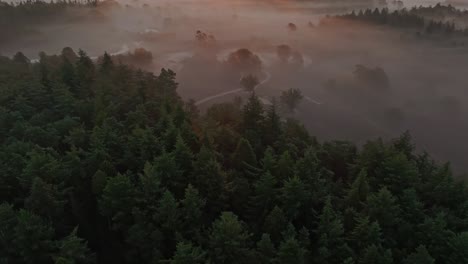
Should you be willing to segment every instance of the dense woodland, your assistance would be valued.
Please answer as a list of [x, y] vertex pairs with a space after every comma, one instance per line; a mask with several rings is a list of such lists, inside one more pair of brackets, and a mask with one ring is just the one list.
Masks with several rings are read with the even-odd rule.
[[94, 20], [103, 18], [101, 13], [97, 12], [97, 1], [88, 0], [84, 1], [52, 1], [48, 2], [42, 1], [29, 0], [16, 3], [9, 3], [0, 1], [0, 44], [16, 39], [20, 37], [35, 36], [41, 34], [39, 26], [50, 25], [56, 25]]
[[[414, 30], [418, 35], [426, 35], [426, 36], [442, 34], [446, 37], [449, 36], [457, 36], [468, 37], [468, 27], [462, 23], [456, 23], [455, 16], [468, 17], [467, 13], [460, 11], [451, 7], [439, 6], [433, 7], [425, 7], [413, 8], [409, 10], [405, 9], [390, 11], [386, 8], [367, 9], [363, 10], [355, 11], [346, 14], [333, 16], [327, 16], [320, 21], [321, 26], [341, 24], [340, 21], [348, 23], [351, 21], [368, 24], [377, 25], [384, 25], [394, 28]], [[440, 10], [453, 10], [457, 10], [453, 15], [450, 11], [447, 15], [441, 15]]]
[[0, 57], [0, 263], [329, 263], [412, 263], [468, 263], [468, 191], [465, 183], [454, 180], [449, 164], [436, 164], [428, 154], [415, 152], [408, 133], [388, 143], [376, 138], [359, 148], [349, 141], [319, 142], [296, 121], [280, 117], [274, 104], [265, 108], [253, 92], [248, 100], [213, 105], [203, 115], [190, 103], [183, 102], [178, 95], [174, 71], [163, 69], [158, 76], [115, 63], [106, 53], [96, 64], [83, 52], [65, 48], [60, 56], [41, 54], [39, 63], [32, 63], [20, 52], [12, 58]]

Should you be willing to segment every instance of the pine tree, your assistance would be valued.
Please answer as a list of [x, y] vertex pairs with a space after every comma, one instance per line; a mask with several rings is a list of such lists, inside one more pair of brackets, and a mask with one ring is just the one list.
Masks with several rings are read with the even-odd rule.
[[448, 256], [446, 259], [447, 263], [453, 264], [458, 263], [468, 263], [468, 232], [465, 232], [458, 234], [449, 241], [448, 244], [450, 251], [451, 252], [447, 254]]
[[276, 168], [276, 157], [274, 153], [274, 151], [271, 147], [267, 147], [262, 158], [261, 163], [263, 171], [268, 172], [271, 174], [272, 174], [275, 172]]
[[424, 245], [421, 245], [417, 247], [415, 252], [411, 253], [404, 261], [405, 264], [431, 264], [435, 263], [435, 259], [431, 257], [431, 256]]
[[341, 263], [349, 257], [351, 256], [351, 250], [346, 243], [344, 239], [344, 230], [341, 218], [333, 209], [330, 198], [328, 198], [323, 209], [319, 219], [318, 227], [316, 232], [318, 237], [318, 251], [315, 256], [317, 263]]
[[100, 170], [99, 170], [93, 175], [92, 180], [92, 190], [95, 195], [101, 195], [106, 185], [108, 176], [107, 175], [106, 173]]
[[185, 196], [181, 202], [181, 215], [182, 227], [184, 231], [183, 233], [186, 234], [192, 238], [194, 238], [202, 228], [203, 220], [203, 210], [206, 204], [206, 200], [201, 197], [198, 190], [189, 184], [185, 191]]
[[392, 193], [396, 194], [400, 194], [402, 190], [415, 187], [419, 185], [419, 180], [416, 165], [411, 161], [407, 158], [405, 154], [399, 153], [401, 154], [393, 155], [384, 160], [381, 166], [377, 171], [377, 178], [383, 180], [383, 185], [387, 187]]
[[102, 59], [100, 66], [100, 72], [104, 74], [109, 74], [111, 70], [112, 70], [114, 66], [111, 56], [106, 52], [103, 56]]
[[230, 212], [223, 212], [220, 217], [213, 223], [209, 238], [209, 254], [210, 258], [213, 263], [245, 263], [246, 257], [250, 255], [249, 242], [250, 234], [243, 228], [243, 223], [239, 221], [237, 216]]
[[75, 70], [74, 66], [70, 60], [64, 57], [63, 56], [62, 66], [61, 64], [60, 70], [61, 74], [62, 82], [67, 85], [70, 90], [76, 95], [78, 91], [76, 90], [77, 86], [76, 81]]
[[377, 193], [373, 194], [368, 197], [367, 203], [368, 209], [368, 213], [372, 220], [376, 220], [384, 230], [391, 232], [390, 228], [394, 227], [399, 221], [400, 209], [395, 198], [389, 190], [384, 187]]
[[191, 150], [185, 142], [183, 138], [179, 135], [177, 139], [175, 147], [173, 153], [172, 152], [175, 161], [178, 165], [184, 175], [188, 175], [192, 169], [192, 162], [191, 164], [194, 155], [193, 154]]
[[402, 153], [406, 156], [408, 160], [412, 160], [414, 157], [413, 152], [415, 148], [415, 147], [412, 142], [412, 138], [409, 132], [410, 131], [405, 131], [399, 138], [393, 141], [393, 145], [395, 149]]
[[251, 209], [252, 214], [254, 219], [252, 220], [258, 221], [258, 219], [264, 219], [265, 215], [270, 211], [277, 200], [278, 196], [278, 190], [276, 189], [277, 181], [269, 172], [265, 172], [267, 173], [262, 174], [260, 178], [254, 183], [254, 190], [253, 195], [250, 201]]
[[276, 172], [274, 174], [278, 179], [280, 181], [286, 180], [291, 177], [293, 176], [295, 163], [290, 154], [289, 151], [285, 151], [280, 157], [278, 161]]
[[201, 264], [206, 263], [206, 252], [205, 252], [199, 247], [193, 245], [192, 243], [188, 242], [179, 242], [177, 245], [176, 250], [174, 255], [170, 261], [171, 264]]
[[54, 257], [56, 263], [84, 264], [89, 263], [94, 263], [95, 259], [93, 255], [89, 249], [85, 240], [77, 236], [77, 228], [75, 228], [68, 236], [62, 239], [58, 243], [58, 249], [59, 251]]
[[232, 158], [235, 169], [236, 168], [240, 170], [246, 169], [251, 166], [255, 166], [257, 165], [257, 161], [256, 156], [250, 144], [246, 139], [242, 138], [241, 138], [238, 143]]
[[275, 144], [281, 137], [282, 133], [282, 129], [281, 118], [278, 113], [277, 110], [277, 103], [275, 99], [273, 99], [271, 105], [267, 108], [266, 115], [265, 117], [263, 127], [264, 125], [264, 134], [263, 132], [265, 144], [269, 145], [270, 146]]
[[370, 188], [367, 179], [367, 172], [363, 169], [359, 174], [355, 181], [353, 183], [350, 190], [348, 191], [347, 200], [346, 198], [348, 205], [349, 205], [359, 210], [363, 208], [363, 205], [366, 201], [369, 194]]
[[358, 216], [355, 220], [356, 223], [349, 237], [350, 237], [351, 244], [354, 249], [359, 250], [364, 249], [372, 245], [380, 246], [382, 241], [381, 234], [381, 230], [379, 224], [376, 222], [371, 222], [367, 216]]
[[390, 250], [385, 250], [381, 248], [374, 245], [371, 245], [365, 249], [363, 255], [359, 260], [358, 264], [372, 264], [376, 263], [387, 264], [391, 264], [393, 263], [393, 259], [392, 254]]
[[309, 205], [311, 194], [304, 183], [296, 176], [291, 178], [290, 178], [284, 182], [284, 186], [281, 190], [281, 200], [289, 220], [292, 221], [296, 220], [300, 215], [304, 215], [308, 213], [307, 205]]
[[17, 258], [18, 252], [16, 246], [12, 242], [16, 235], [14, 229], [17, 223], [17, 217], [12, 205], [3, 202], [0, 206], [0, 234], [2, 234], [0, 237], [0, 262], [4, 263], [13, 262], [20, 262]]
[[208, 214], [211, 216], [221, 209], [221, 199], [224, 192], [224, 183], [225, 179], [219, 163], [216, 160], [213, 152], [204, 146], [203, 146], [197, 155], [193, 165], [193, 170], [190, 182], [195, 188], [199, 190], [201, 195], [207, 199]]
[[153, 163], [154, 169], [159, 175], [159, 179], [161, 180], [161, 184], [167, 188], [172, 192], [178, 197], [182, 196], [187, 183], [183, 176], [183, 173], [178, 164], [174, 158], [170, 153], [164, 151], [160, 156], [156, 157]]
[[261, 239], [257, 243], [256, 248], [260, 258], [259, 262], [262, 263], [266, 264], [268, 263], [272, 263], [274, 258], [276, 254], [276, 249], [272, 242], [270, 238], [270, 236], [271, 235], [263, 233]]
[[305, 249], [302, 248], [298, 241], [294, 238], [289, 238], [281, 243], [278, 250], [277, 262], [279, 263], [290, 264], [297, 264], [306, 263], [305, 260]]
[[282, 235], [283, 230], [284, 230], [288, 222], [288, 221], [282, 209], [277, 206], [275, 206], [265, 219], [264, 226], [263, 228], [264, 232], [270, 235], [273, 242], [277, 244], [280, 242]]
[[255, 93], [252, 93], [243, 109], [243, 128], [246, 130], [254, 130], [252, 131], [258, 130], [259, 127], [264, 118], [263, 115], [264, 110], [262, 105], [259, 99]]
[[86, 98], [92, 94], [91, 87], [94, 81], [95, 77], [95, 67], [91, 59], [87, 55], [83, 50], [79, 50], [78, 54], [79, 56], [78, 60], [76, 64], [76, 77], [80, 93], [79, 91], [78, 98]]
[[143, 203], [147, 209], [150, 209], [155, 203], [162, 195], [163, 191], [163, 187], [161, 186], [161, 182], [160, 175], [157, 170], [157, 167], [148, 162], [145, 162], [143, 173], [139, 174], [139, 183], [138, 194], [141, 198]]
[[45, 183], [41, 178], [37, 177], [33, 180], [30, 192], [30, 196], [25, 200], [25, 208], [38, 215], [48, 219], [54, 221], [62, 220], [65, 202], [63, 195], [58, 192], [57, 188], [50, 184]]
[[132, 210], [135, 204], [135, 189], [128, 176], [120, 174], [108, 180], [105, 188], [104, 188], [101, 200], [99, 201], [99, 205], [100, 211], [102, 215], [107, 217], [113, 223], [112, 228], [117, 229], [123, 228], [127, 226], [131, 220], [131, 216]]
[[161, 226], [163, 231], [167, 234], [173, 235], [179, 226], [180, 222], [180, 217], [179, 204], [170, 191], [166, 190], [163, 195], [159, 201], [158, 206], [158, 221]]
[[10, 241], [11, 245], [16, 249], [15, 254], [19, 255], [20, 263], [48, 263], [51, 259], [51, 253], [55, 250], [53, 241], [54, 231], [52, 227], [47, 224], [38, 216], [24, 210], [20, 210], [17, 214], [17, 223], [13, 230], [14, 230], [14, 237], [12, 241]]

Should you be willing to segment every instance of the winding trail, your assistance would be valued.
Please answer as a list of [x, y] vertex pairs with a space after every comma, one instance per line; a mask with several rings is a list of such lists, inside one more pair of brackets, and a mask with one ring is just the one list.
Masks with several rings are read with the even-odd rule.
[[[195, 105], [200, 105], [209, 101], [213, 100], [217, 98], [223, 97], [227, 95], [238, 93], [246, 90], [242, 88], [237, 88], [239, 89], [236, 89], [224, 92], [210, 96], [206, 97], [195, 102]], [[254, 90], [258, 89], [258, 88], [267, 82], [271, 79], [271, 75], [269, 72], [265, 71], [264, 72], [265, 76], [266, 74], [266, 78], [260, 82], [260, 83], [255, 86]], [[268, 102], [269, 104], [269, 101], [268, 100], [264, 98], [260, 98], [260, 101], [261, 99], [263, 103]]]
[[322, 105], [322, 103], [317, 101], [318, 100], [315, 100], [309, 97], [310, 96], [305, 96], [304, 98], [308, 101], [313, 103], [317, 105]]

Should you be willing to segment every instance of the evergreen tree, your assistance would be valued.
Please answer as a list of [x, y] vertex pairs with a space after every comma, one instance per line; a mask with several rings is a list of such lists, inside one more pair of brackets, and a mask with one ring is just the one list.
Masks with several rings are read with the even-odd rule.
[[10, 241], [11, 245], [15, 250], [15, 254], [20, 255], [19, 262], [22, 263], [46, 263], [51, 261], [51, 253], [55, 250], [53, 238], [55, 231], [38, 216], [24, 210], [20, 210], [17, 214], [17, 223], [14, 228], [14, 235], [13, 240]]
[[284, 213], [282, 209], [277, 206], [275, 206], [265, 219], [264, 226], [263, 228], [264, 232], [270, 235], [273, 242], [277, 244], [281, 241], [282, 233], [286, 226], [288, 222], [287, 218], [286, 218]]
[[[252, 93], [243, 109], [243, 125], [244, 129], [254, 131], [258, 129], [264, 117], [263, 116], [264, 109], [259, 99], [255, 93]], [[251, 142], [250, 138], [247, 139]], [[256, 141], [251, 141], [253, 142], [258, 142]], [[260, 138], [256, 138], [254, 139], [258, 139]]]
[[117, 229], [123, 228], [131, 222], [131, 215], [133, 207], [136, 201], [135, 198], [135, 189], [128, 176], [120, 174], [108, 180], [106, 186], [103, 191], [102, 197], [99, 203], [100, 210], [103, 216], [106, 216], [113, 223], [112, 228]]
[[102, 59], [100, 66], [100, 69], [101, 73], [107, 74], [110, 73], [114, 66], [111, 56], [106, 52], [103, 56]]
[[192, 238], [197, 235], [199, 235], [203, 222], [203, 210], [206, 204], [206, 200], [201, 197], [197, 189], [195, 189], [190, 183], [185, 190], [185, 196], [181, 202], [181, 217], [183, 232]]
[[341, 218], [335, 211], [332, 206], [330, 198], [328, 198], [320, 216], [317, 231], [318, 240], [317, 251], [315, 255], [316, 261], [318, 263], [341, 263], [351, 256], [351, 250], [346, 243], [344, 237], [344, 230]]
[[272, 263], [274, 260], [276, 254], [276, 250], [270, 238], [270, 236], [271, 235], [263, 233], [261, 239], [257, 243], [256, 248], [260, 258], [259, 262], [262, 263]]
[[158, 204], [158, 220], [163, 230], [164, 231], [169, 234], [173, 234], [176, 230], [180, 223], [180, 219], [179, 204], [170, 191], [165, 191]]
[[19, 262], [17, 248], [12, 244], [13, 238], [14, 240], [16, 234], [14, 230], [17, 223], [16, 213], [11, 205], [3, 202], [0, 206], [0, 233], [2, 234], [0, 237], [0, 263], [7, 263], [10, 261], [15, 262], [13, 261]]
[[384, 250], [374, 245], [370, 246], [364, 250], [364, 252], [363, 256], [359, 259], [359, 263], [362, 264], [369, 264], [378, 263], [387, 264], [391, 264], [393, 263], [393, 259], [392, 254], [390, 250]]
[[281, 191], [281, 199], [287, 215], [290, 221], [294, 221], [301, 215], [307, 214], [308, 209], [307, 206], [310, 199], [311, 195], [305, 184], [296, 176], [289, 179], [285, 182], [283, 187]]
[[176, 163], [181, 170], [184, 175], [187, 175], [191, 172], [192, 168], [192, 164], [191, 162], [193, 158], [193, 154], [191, 150], [185, 142], [183, 138], [179, 135], [177, 139], [175, 147], [173, 153], [174, 159]]
[[87, 243], [81, 238], [77, 236], [77, 228], [75, 228], [71, 234], [59, 241], [58, 246], [59, 253], [54, 257], [56, 263], [84, 264], [87, 263], [94, 263], [95, 261], [93, 254], [90, 251], [87, 246]]
[[174, 158], [170, 153], [164, 151], [161, 155], [155, 158], [153, 165], [155, 170], [159, 175], [159, 179], [161, 180], [161, 184], [165, 186], [178, 197], [182, 196], [187, 183], [186, 182], [183, 176], [183, 173], [178, 164]]
[[250, 144], [246, 139], [242, 138], [241, 138], [238, 143], [232, 158], [235, 168], [239, 169], [240, 170], [247, 168], [251, 166], [256, 166], [257, 164], [257, 160], [254, 152]]
[[380, 246], [382, 241], [381, 234], [381, 230], [379, 224], [376, 222], [370, 222], [369, 217], [359, 217], [359, 215], [355, 221], [356, 223], [353, 230], [352, 230], [350, 235], [350, 239], [352, 243], [350, 244], [353, 248], [357, 250], [364, 249], [372, 245]]
[[273, 207], [278, 197], [278, 190], [276, 189], [277, 181], [269, 172], [265, 172], [267, 173], [262, 174], [258, 180], [254, 184], [254, 190], [253, 195], [250, 201], [251, 207], [251, 211], [253, 216], [253, 220], [258, 221], [259, 215], [262, 220], [266, 215]]
[[290, 151], [285, 151], [280, 157], [277, 164], [277, 167], [275, 175], [277, 177], [279, 181], [287, 180], [287, 179], [292, 177], [294, 172], [294, 165], [295, 165], [294, 161], [289, 152]]
[[230, 212], [223, 212], [220, 217], [214, 222], [210, 232], [209, 243], [209, 255], [212, 262], [217, 263], [246, 263], [246, 259], [250, 255], [249, 242], [250, 235], [244, 228], [243, 223], [239, 221], [237, 216]]
[[384, 230], [385, 234], [393, 234], [393, 229], [399, 221], [400, 209], [395, 198], [390, 191], [383, 187], [378, 193], [373, 194], [368, 197], [367, 203], [368, 209], [368, 213], [372, 220], [376, 220]]
[[447, 258], [446, 259], [447, 263], [452, 263], [450, 264], [459, 263], [467, 263], [468, 259], [468, 232], [465, 232], [458, 234], [449, 241], [448, 244], [450, 249], [450, 253], [449, 253]]
[[263, 157], [261, 161], [262, 169], [266, 172], [270, 172], [268, 173], [272, 174], [275, 172], [276, 166], [276, 158], [274, 152], [274, 151], [271, 147], [267, 147], [265, 151]]
[[175, 253], [173, 257], [170, 261], [171, 264], [199, 264], [206, 263], [206, 253], [199, 247], [194, 246], [192, 243], [179, 242], [177, 245]]
[[367, 179], [367, 175], [366, 171], [362, 170], [359, 174], [357, 178], [353, 183], [350, 190], [348, 192], [347, 199], [347, 203], [357, 209], [362, 209], [364, 203], [366, 202], [370, 189]]
[[431, 264], [435, 263], [435, 261], [431, 256], [427, 250], [425, 246], [421, 245], [415, 249], [417, 250], [416, 251], [410, 254], [404, 261], [405, 264]]
[[30, 192], [30, 196], [25, 200], [25, 208], [38, 215], [51, 220], [57, 221], [62, 220], [65, 202], [62, 196], [54, 186], [50, 184], [45, 183], [41, 178], [37, 177], [33, 181]]
[[306, 263], [305, 260], [305, 251], [300, 245], [298, 241], [294, 238], [289, 238], [281, 243], [278, 250], [277, 262], [279, 263], [290, 264], [297, 264]]
[[219, 163], [216, 160], [213, 154], [209, 149], [204, 146], [203, 145], [195, 160], [193, 164], [193, 170], [190, 182], [192, 185], [200, 191], [201, 195], [207, 199], [207, 207], [211, 209], [209, 209], [209, 215], [212, 215], [217, 212], [220, 208], [220, 200], [224, 191], [224, 183], [225, 179]]
[[279, 115], [277, 111], [277, 103], [275, 99], [273, 99], [271, 105], [267, 108], [265, 117], [264, 122], [264, 130], [263, 134], [265, 143], [269, 145], [274, 145], [281, 137], [282, 133], [282, 129], [281, 118]]

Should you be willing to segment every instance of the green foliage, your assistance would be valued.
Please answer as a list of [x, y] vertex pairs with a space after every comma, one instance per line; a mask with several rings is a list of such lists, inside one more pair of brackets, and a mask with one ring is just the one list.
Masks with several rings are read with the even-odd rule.
[[23, 210], [22, 210], [17, 213], [16, 225], [13, 227], [14, 235], [10, 245], [15, 249], [15, 254], [18, 254], [20, 262], [25, 263], [30, 263], [45, 262], [49, 261], [50, 255], [49, 255], [54, 249], [54, 243], [53, 238], [54, 234], [54, 230], [38, 216]]
[[54, 257], [56, 263], [67, 263], [76, 264], [95, 263], [93, 255], [88, 248], [86, 242], [81, 238], [77, 236], [77, 228], [75, 228], [70, 235], [60, 240], [58, 247], [59, 251], [57, 255]]
[[242, 138], [241, 138], [238, 143], [232, 158], [235, 168], [242, 170], [244, 168], [250, 165], [250, 166], [254, 166], [257, 164], [257, 160], [254, 152], [250, 144], [246, 139]]
[[348, 193], [347, 200], [348, 204], [353, 207], [357, 209], [360, 209], [366, 201], [370, 190], [369, 189], [369, 185], [367, 181], [367, 174], [365, 171], [361, 171], [358, 176], [358, 177], [353, 183]]
[[185, 190], [185, 194], [184, 198], [181, 202], [181, 220], [182, 228], [187, 236], [192, 236], [199, 235], [203, 222], [204, 208], [206, 204], [206, 200], [201, 197], [198, 190], [191, 185], [187, 185], [189, 186]]
[[237, 216], [230, 212], [223, 212], [220, 217], [213, 224], [209, 238], [209, 253], [212, 260], [217, 263], [245, 263], [246, 258], [249, 253], [249, 242], [250, 234], [245, 229], [242, 222], [239, 221]]
[[190, 243], [179, 242], [177, 245], [175, 253], [173, 257], [170, 261], [171, 264], [200, 264], [205, 263], [206, 253], [200, 248], [195, 246]]
[[270, 235], [266, 234], [262, 234], [261, 240], [257, 242], [256, 248], [260, 258], [260, 263], [271, 263], [276, 254], [276, 250], [275, 247], [270, 238]]
[[264, 222], [264, 232], [270, 235], [273, 242], [277, 243], [281, 240], [282, 234], [288, 222], [288, 221], [282, 209], [277, 206], [275, 206], [267, 216]]
[[425, 246], [421, 245], [422, 246], [417, 247], [415, 252], [410, 254], [407, 258], [406, 258], [404, 263], [411, 264], [433, 264], [435, 261], [431, 256], [427, 250]]
[[448, 255], [447, 262], [450, 263], [464, 263], [468, 261], [468, 232], [464, 232], [457, 235], [450, 240], [449, 240], [448, 244], [450, 249], [450, 253]]
[[120, 174], [112, 178], [110, 178], [107, 182], [106, 186], [103, 191], [102, 197], [99, 204], [100, 209], [102, 214], [107, 217], [111, 219], [115, 224], [114, 228], [120, 228], [124, 226], [129, 223], [133, 207], [136, 201], [135, 198], [135, 189], [128, 176]]
[[302, 248], [297, 240], [293, 238], [290, 238], [280, 244], [278, 251], [277, 261], [278, 263], [291, 264], [295, 264], [295, 263], [299, 264], [306, 263], [305, 260], [305, 250]]
[[[178, 97], [174, 71], [163, 69], [159, 76], [114, 63], [108, 53], [95, 62], [83, 52], [65, 48], [61, 55], [51, 56], [41, 53], [39, 62], [31, 62], [20, 52], [12, 59], [0, 57], [0, 263], [320, 263], [467, 263], [468, 189], [465, 183], [455, 180], [449, 166], [436, 164], [427, 154], [417, 154], [408, 133], [388, 142], [381, 140], [369, 141], [360, 148], [348, 141], [317, 142], [303, 125], [292, 119], [282, 120], [275, 103], [265, 110], [258, 97], [253, 92], [244, 106], [239, 102], [214, 105], [201, 115], [192, 103], [185, 103]], [[238, 66], [258, 66], [256, 57], [248, 52], [242, 51], [232, 55], [231, 61]], [[377, 69], [359, 68], [357, 74], [361, 80], [369, 79], [369, 70], [376, 74]], [[30, 2], [17, 5], [19, 10], [39, 4]], [[50, 9], [59, 3], [43, 4]]]
[[340, 216], [333, 208], [330, 197], [328, 198], [320, 216], [317, 230], [318, 242], [316, 256], [316, 261], [319, 263], [330, 263], [328, 262], [339, 263], [345, 261], [351, 254], [351, 250], [345, 241], [343, 224]]

